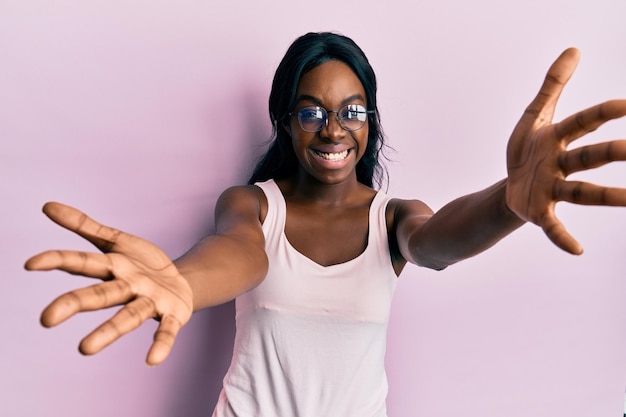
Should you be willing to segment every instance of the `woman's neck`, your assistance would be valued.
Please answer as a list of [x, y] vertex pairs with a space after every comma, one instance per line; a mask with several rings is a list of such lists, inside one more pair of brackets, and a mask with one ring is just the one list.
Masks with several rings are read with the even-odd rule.
[[314, 178], [306, 173], [299, 172], [294, 176], [279, 182], [280, 187], [286, 198], [303, 201], [307, 201], [311, 203], [333, 206], [344, 204], [358, 199], [360, 194], [369, 189], [357, 181], [356, 174], [338, 183], [324, 183]]

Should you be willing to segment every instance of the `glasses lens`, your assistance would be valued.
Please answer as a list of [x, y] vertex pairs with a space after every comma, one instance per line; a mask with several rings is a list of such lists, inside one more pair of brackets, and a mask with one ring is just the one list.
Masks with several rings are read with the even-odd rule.
[[355, 104], [351, 104], [343, 107], [338, 111], [338, 116], [341, 126], [345, 129], [351, 131], [357, 130], [363, 127], [367, 119], [367, 111], [363, 106]]
[[322, 108], [318, 106], [311, 106], [300, 109], [297, 113], [299, 122], [302, 129], [308, 132], [316, 132], [321, 130], [325, 125], [327, 116], [327, 112]]

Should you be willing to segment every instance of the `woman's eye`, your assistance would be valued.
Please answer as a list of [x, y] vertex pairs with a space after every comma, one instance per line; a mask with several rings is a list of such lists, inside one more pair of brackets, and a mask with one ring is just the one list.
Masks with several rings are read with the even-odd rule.
[[348, 119], [357, 119], [359, 116], [359, 112], [355, 110], [348, 110], [346, 113], [345, 117]]
[[299, 111], [300, 115], [301, 118], [310, 120], [317, 119], [322, 119], [323, 117], [322, 113], [320, 110], [314, 109], [304, 109]]
[[341, 116], [344, 120], [355, 120], [363, 121], [366, 114], [365, 108], [359, 105], [348, 105], [343, 108]]

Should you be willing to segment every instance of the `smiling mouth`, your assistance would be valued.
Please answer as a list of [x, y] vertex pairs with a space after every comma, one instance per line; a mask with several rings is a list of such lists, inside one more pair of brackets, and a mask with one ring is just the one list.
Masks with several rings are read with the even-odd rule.
[[348, 149], [341, 152], [333, 153], [329, 153], [321, 152], [316, 150], [312, 150], [315, 155], [323, 159], [330, 161], [339, 161], [344, 159], [348, 156], [349, 152], [349, 149]]

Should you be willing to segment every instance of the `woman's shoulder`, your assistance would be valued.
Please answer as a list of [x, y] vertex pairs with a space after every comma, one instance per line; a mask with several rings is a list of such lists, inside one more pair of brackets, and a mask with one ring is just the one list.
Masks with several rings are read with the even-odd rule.
[[389, 245], [393, 265], [397, 275], [399, 276], [407, 262], [400, 250], [398, 239], [399, 227], [406, 225], [412, 221], [419, 221], [432, 215], [433, 211], [423, 201], [412, 199], [391, 198], [387, 204], [386, 215], [386, 220], [388, 233]]
[[252, 212], [256, 213], [261, 221], [264, 219], [267, 212], [267, 199], [262, 189], [256, 185], [235, 185], [224, 190], [218, 199], [216, 206], [216, 213], [227, 211], [228, 212]]
[[427, 213], [432, 213], [432, 209], [428, 205], [422, 201], [417, 199], [406, 199], [391, 197], [388, 203], [387, 210], [390, 211], [390, 210], [397, 214], [410, 213], [422, 214]]
[[433, 210], [426, 204], [423, 201], [415, 199], [411, 199], [391, 198], [387, 204], [386, 213], [387, 226], [390, 232], [395, 231], [398, 224], [403, 221], [418, 216], [430, 216], [433, 214]]
[[225, 199], [238, 201], [239, 200], [259, 199], [260, 197], [264, 196], [263, 190], [257, 185], [252, 184], [248, 185], [237, 185], [231, 186], [225, 189], [220, 195], [219, 199]]

